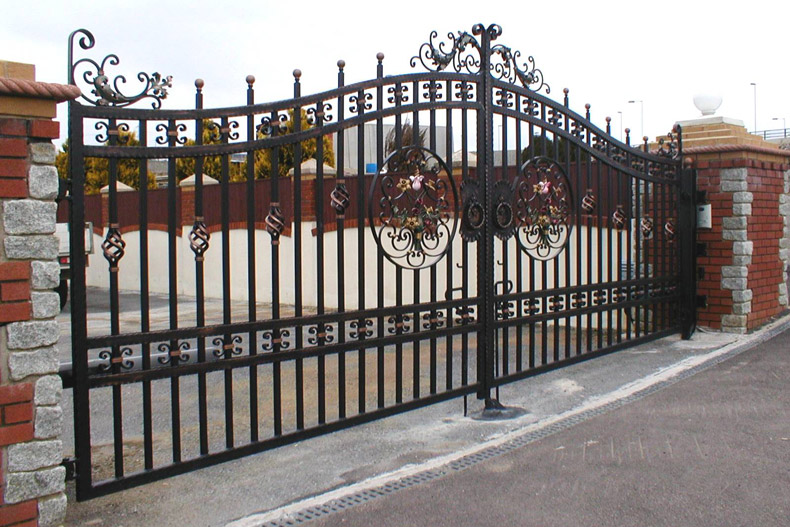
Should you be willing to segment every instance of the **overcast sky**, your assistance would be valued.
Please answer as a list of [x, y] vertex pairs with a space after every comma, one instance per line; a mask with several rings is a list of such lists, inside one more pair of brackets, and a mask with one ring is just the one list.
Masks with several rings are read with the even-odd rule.
[[0, 59], [36, 64], [38, 80], [66, 83], [68, 34], [74, 29], [88, 28], [98, 41], [90, 56], [97, 59], [116, 52], [122, 62], [113, 72], [125, 73], [131, 87], [137, 71], [158, 72], [175, 77], [164, 108], [193, 107], [195, 77], [205, 79], [205, 107], [244, 105], [247, 74], [256, 76], [256, 102], [288, 98], [292, 91], [292, 69], [301, 68], [303, 95], [335, 86], [338, 59], [345, 59], [347, 84], [375, 77], [376, 52], [385, 52], [385, 75], [411, 72], [409, 60], [434, 29], [441, 35], [470, 29], [476, 23], [499, 23], [504, 30], [498, 41], [533, 58], [552, 89], [550, 97], [561, 101], [563, 88], [569, 87], [571, 108], [582, 113], [585, 103], [591, 103], [593, 121], [603, 128], [605, 116], [612, 116], [613, 133], [619, 136], [620, 120], [637, 136], [641, 135], [640, 105], [628, 100], [644, 100], [644, 133], [652, 138], [670, 130], [674, 122], [698, 116], [691, 97], [700, 92], [721, 94], [724, 103], [717, 114], [743, 120], [749, 130], [755, 129], [754, 107], [756, 82], [757, 129], [782, 128], [782, 118], [790, 119], [790, 62], [787, 55], [788, 2], [756, 0], [734, 3], [688, 0], [682, 2], [560, 1], [395, 1], [206, 1], [137, 0], [104, 2], [77, 0], [0, 0]]

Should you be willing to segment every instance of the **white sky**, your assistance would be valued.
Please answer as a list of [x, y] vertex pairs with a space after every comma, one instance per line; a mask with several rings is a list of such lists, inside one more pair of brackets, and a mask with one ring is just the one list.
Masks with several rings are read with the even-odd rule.
[[[122, 63], [111, 72], [126, 74], [132, 94], [137, 71], [158, 72], [175, 77], [164, 108], [191, 108], [194, 103], [194, 78], [204, 78], [205, 107], [244, 105], [247, 74], [256, 76], [256, 103], [291, 97], [293, 68], [301, 68], [303, 95], [335, 87], [338, 58], [346, 61], [346, 83], [374, 78], [377, 52], [385, 52], [385, 75], [411, 72], [408, 60], [435, 29], [441, 36], [461, 30], [470, 31], [474, 23], [499, 23], [504, 31], [498, 41], [527, 56], [532, 55], [552, 89], [550, 97], [561, 101], [563, 87], [569, 87], [571, 108], [582, 113], [586, 102], [592, 105], [592, 120], [603, 128], [605, 116], [611, 116], [614, 136], [619, 135], [620, 114], [636, 140], [640, 135], [640, 104], [628, 104], [628, 100], [644, 100], [644, 133], [652, 138], [667, 132], [675, 121], [699, 116], [691, 101], [694, 93], [719, 93], [725, 102], [716, 114], [743, 120], [749, 130], [754, 129], [754, 88], [750, 83], [757, 82], [757, 130], [783, 128], [781, 117], [790, 120], [790, 63], [786, 55], [789, 5], [784, 1], [717, 2], [697, 0], [664, 3], [632, 1], [443, 1], [322, 1], [138, 0], [102, 2], [79, 0], [0, 0], [0, 59], [36, 64], [38, 80], [66, 83], [67, 38], [72, 29], [91, 29], [98, 42], [89, 55], [97, 60], [116, 52]], [[60, 105], [59, 120], [64, 121], [66, 105]]]

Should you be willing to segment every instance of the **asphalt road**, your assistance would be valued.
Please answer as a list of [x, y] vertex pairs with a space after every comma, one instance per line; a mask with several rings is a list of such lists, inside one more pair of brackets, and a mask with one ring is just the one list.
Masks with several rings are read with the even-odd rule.
[[790, 516], [790, 333], [785, 332], [760, 346], [637, 401], [546, 438], [429, 481], [305, 523], [310, 526], [459, 526], [492, 527], [524, 525], [551, 526], [789, 526]]

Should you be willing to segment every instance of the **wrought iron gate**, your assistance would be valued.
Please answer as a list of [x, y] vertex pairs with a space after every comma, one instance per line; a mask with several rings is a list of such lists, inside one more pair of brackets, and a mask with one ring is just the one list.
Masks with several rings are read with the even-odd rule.
[[[118, 58], [112, 54], [100, 62], [73, 54], [93, 47], [94, 36], [82, 29], [70, 36], [70, 79], [91, 85], [69, 108], [70, 223], [78, 226], [91, 219], [106, 260], [87, 267], [84, 252], [75, 249], [71, 302], [78, 499], [85, 499], [470, 393], [494, 405], [494, 390], [501, 384], [672, 333], [693, 331], [693, 188], [690, 177], [682, 177], [680, 130], [652, 148], [619, 142], [585, 115], [570, 111], [567, 89], [562, 103], [554, 102], [533, 60], [497, 42], [501, 27], [477, 25], [440, 43], [435, 31], [410, 63], [421, 72], [386, 77], [380, 53], [374, 80], [346, 85], [344, 61], [338, 62], [337, 89], [303, 97], [301, 71], [294, 71], [293, 100], [255, 104], [254, 78], [247, 77], [246, 106], [203, 109], [203, 81], [196, 81], [196, 108], [191, 110], [160, 109], [172, 80], [157, 73], [137, 75], [143, 89], [135, 96], [123, 95], [124, 77], [109, 78]], [[109, 310], [87, 303], [88, 285], [109, 299]], [[72, 249], [85, 246], [84, 229], [71, 229]], [[154, 186], [155, 164], [164, 166], [162, 189]], [[151, 101], [153, 109], [132, 109], [132, 103]]]

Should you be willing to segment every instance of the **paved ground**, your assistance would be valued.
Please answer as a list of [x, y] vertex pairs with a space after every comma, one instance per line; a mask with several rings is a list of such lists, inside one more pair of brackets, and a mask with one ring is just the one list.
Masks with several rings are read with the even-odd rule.
[[[690, 342], [671, 338], [576, 365], [502, 388], [502, 401], [526, 408], [530, 413], [513, 421], [483, 422], [463, 416], [461, 401], [453, 401], [87, 502], [70, 505], [68, 525], [131, 526], [232, 525], [236, 527], [268, 525], [282, 517], [301, 518], [299, 510], [334, 499], [361, 501], [358, 493], [387, 483], [387, 495], [339, 513], [323, 514], [308, 525], [613, 525], [787, 525], [790, 473], [790, 433], [788, 415], [788, 336], [783, 336], [639, 401], [629, 402], [641, 390], [651, 390], [699, 364], [727, 356], [760, 340], [760, 335], [745, 337], [698, 332]], [[428, 481], [394, 493], [392, 489], [423, 480]], [[552, 431], [554, 435], [530, 443]]]
[[771, 341], [654, 394], [530, 444], [512, 449], [463, 469], [446, 469], [446, 475], [322, 517], [308, 523], [313, 527], [342, 525], [353, 526], [494, 526], [517, 525], [556, 526], [584, 525], [607, 526], [790, 526], [790, 411], [790, 334], [784, 333]]

